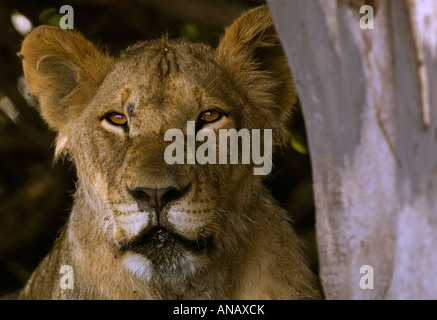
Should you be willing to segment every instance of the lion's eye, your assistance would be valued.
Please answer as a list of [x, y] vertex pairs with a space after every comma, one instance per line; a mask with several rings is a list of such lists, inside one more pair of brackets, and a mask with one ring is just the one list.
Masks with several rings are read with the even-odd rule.
[[214, 122], [218, 120], [222, 117], [222, 113], [216, 110], [205, 110], [207, 111], [203, 111], [199, 116], [199, 120], [206, 123], [210, 123]]
[[126, 125], [127, 123], [127, 117], [123, 114], [115, 112], [112, 112], [106, 115], [106, 120], [113, 125], [120, 126]]

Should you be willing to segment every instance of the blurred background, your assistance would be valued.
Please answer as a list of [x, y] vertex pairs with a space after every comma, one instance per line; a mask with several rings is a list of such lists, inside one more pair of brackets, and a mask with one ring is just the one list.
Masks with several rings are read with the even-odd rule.
[[[42, 24], [59, 25], [60, 17], [59, 10], [62, 5], [69, 4], [74, 10], [74, 28], [115, 55], [136, 41], [158, 38], [163, 33], [168, 32], [170, 38], [189, 37], [215, 46], [224, 30], [243, 10], [263, 4], [261, 0], [76, 0], [63, 1], [45, 0], [39, 1], [1, 0], [0, 5], [0, 244], [0, 296], [23, 286], [33, 270], [50, 249], [55, 238], [67, 219], [75, 186], [75, 168], [68, 161], [53, 163], [54, 137], [38, 114], [37, 103], [30, 95], [24, 78], [20, 61], [16, 54], [20, 49], [23, 38], [32, 28]], [[306, 145], [305, 128], [298, 104], [295, 115], [290, 124], [293, 136], [285, 153], [274, 157], [275, 167], [271, 176], [264, 181], [279, 203], [289, 211], [298, 232], [306, 241], [306, 251], [314, 270], [318, 270], [317, 254], [314, 238], [314, 207], [310, 159]]]

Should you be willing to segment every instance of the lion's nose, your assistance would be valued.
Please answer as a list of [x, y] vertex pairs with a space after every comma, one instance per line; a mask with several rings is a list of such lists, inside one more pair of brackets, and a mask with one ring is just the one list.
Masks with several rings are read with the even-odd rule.
[[182, 189], [178, 189], [172, 186], [163, 188], [156, 188], [138, 187], [132, 190], [128, 189], [135, 199], [148, 203], [150, 207], [157, 209], [161, 211], [162, 209], [168, 202], [176, 200], [182, 197], [190, 189], [191, 183]]
[[170, 200], [175, 196], [177, 191], [176, 188], [170, 187], [155, 189], [147, 188], [143, 187], [139, 187], [135, 189], [134, 194], [138, 200], [146, 200], [152, 208], [162, 208]]

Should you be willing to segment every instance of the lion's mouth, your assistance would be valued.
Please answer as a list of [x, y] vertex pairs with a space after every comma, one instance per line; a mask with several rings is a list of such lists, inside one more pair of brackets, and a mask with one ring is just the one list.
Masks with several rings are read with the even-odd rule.
[[185, 239], [171, 231], [161, 227], [156, 227], [146, 234], [135, 239], [124, 247], [123, 250], [129, 250], [144, 255], [153, 263], [158, 263], [164, 258], [169, 258], [171, 255], [175, 257], [181, 255], [185, 251], [189, 251], [194, 253], [198, 253], [202, 252], [212, 245], [212, 238], [200, 239], [194, 241]]

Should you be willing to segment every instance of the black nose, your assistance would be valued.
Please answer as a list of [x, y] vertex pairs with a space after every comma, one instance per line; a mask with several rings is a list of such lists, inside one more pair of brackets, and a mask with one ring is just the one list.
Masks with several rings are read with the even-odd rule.
[[156, 188], [138, 187], [132, 190], [128, 189], [134, 198], [140, 201], [148, 203], [150, 207], [157, 209], [161, 211], [164, 206], [169, 202], [180, 198], [187, 193], [191, 186], [191, 183], [182, 189], [178, 189], [174, 187]]

